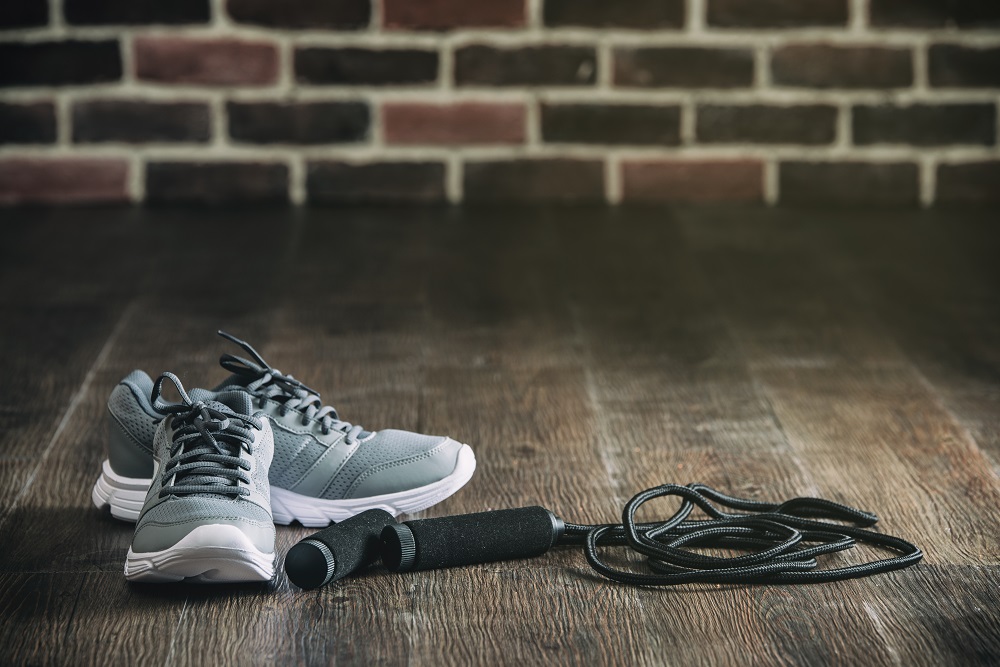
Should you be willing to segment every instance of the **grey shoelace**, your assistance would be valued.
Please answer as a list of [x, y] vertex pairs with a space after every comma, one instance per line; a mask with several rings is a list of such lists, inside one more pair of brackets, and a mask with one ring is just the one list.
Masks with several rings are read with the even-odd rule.
[[302, 414], [301, 425], [308, 425], [310, 421], [317, 421], [324, 435], [336, 431], [344, 433], [346, 442], [351, 445], [367, 433], [362, 426], [352, 424], [339, 418], [338, 414], [332, 406], [323, 404], [319, 393], [289, 375], [284, 374], [269, 365], [254, 348], [247, 343], [223, 331], [218, 331], [219, 335], [242, 347], [256, 362], [225, 353], [220, 359], [220, 363], [226, 370], [247, 380], [246, 389], [257, 397], [260, 407], [268, 399], [274, 399], [282, 403], [280, 413], [283, 417], [290, 410], [296, 410]]
[[[163, 373], [154, 384], [151, 400], [155, 409], [171, 418], [170, 425], [174, 430], [169, 450], [170, 457], [161, 470], [161, 489], [158, 496], [193, 494], [218, 494], [232, 496], [246, 496], [251, 492], [239, 483], [249, 484], [250, 464], [240, 456], [242, 450], [253, 455], [254, 429], [259, 430], [264, 426], [253, 416], [239, 414], [227, 406], [217, 401], [192, 401], [178, 378], [173, 373]], [[174, 385], [181, 397], [181, 403], [169, 403], [161, 399], [164, 380], [168, 380]]]

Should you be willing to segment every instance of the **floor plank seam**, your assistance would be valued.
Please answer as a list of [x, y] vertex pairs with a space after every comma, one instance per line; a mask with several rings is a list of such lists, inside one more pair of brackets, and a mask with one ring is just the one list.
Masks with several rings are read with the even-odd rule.
[[5, 510], [0, 520], [1, 528], [17, 508], [32, 486], [39, 472], [89, 390], [98, 371], [104, 364], [116, 342], [135, 309], [137, 301], [133, 300], [125, 309], [86, 374], [80, 386], [74, 394], [61, 419], [49, 441], [39, 456], [36, 464], [26, 480], [21, 490]]
[[164, 667], [168, 667], [172, 664], [174, 651], [178, 636], [181, 630], [184, 618], [185, 618], [189, 603], [189, 598], [185, 597], [184, 603], [178, 618], [177, 624], [171, 636], [170, 643], [168, 649], [167, 655], [163, 664]]

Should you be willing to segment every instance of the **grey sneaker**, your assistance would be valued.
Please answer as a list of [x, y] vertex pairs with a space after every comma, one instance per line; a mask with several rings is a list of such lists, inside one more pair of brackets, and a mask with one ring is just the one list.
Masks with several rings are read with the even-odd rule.
[[[219, 362], [233, 374], [212, 391], [193, 389], [191, 395], [194, 400], [207, 400], [221, 392], [240, 390], [251, 395], [256, 408], [268, 417], [274, 434], [275, 456], [270, 470], [271, 504], [275, 524], [288, 524], [295, 520], [306, 526], [317, 527], [348, 518], [367, 509], [378, 508], [396, 514], [417, 512], [450, 497], [470, 480], [477, 462], [470, 447], [446, 437], [424, 435], [393, 429], [371, 432], [342, 420], [332, 406], [323, 405], [319, 393], [268, 365], [250, 345], [223, 332], [219, 334], [243, 348], [253, 360], [225, 354]], [[93, 490], [93, 500], [98, 507], [110, 506], [113, 516], [134, 521], [147, 488], [152, 475], [151, 444], [154, 422], [161, 417], [146, 397], [153, 383], [143, 371], [134, 371], [113, 390], [109, 403], [109, 457]]]
[[[249, 395], [242, 391], [220, 392], [210, 400], [197, 400], [188, 396], [177, 377], [168, 373], [160, 377], [152, 388], [152, 404], [164, 417], [154, 434], [154, 472], [127, 556], [124, 571], [127, 580], [149, 582], [189, 581], [207, 583], [271, 580], [274, 573], [275, 531], [271, 516], [268, 472], [274, 449], [272, 431], [263, 414], [251, 415], [253, 407]], [[159, 397], [163, 381], [170, 379], [183, 399], [179, 404], [164, 403]]]

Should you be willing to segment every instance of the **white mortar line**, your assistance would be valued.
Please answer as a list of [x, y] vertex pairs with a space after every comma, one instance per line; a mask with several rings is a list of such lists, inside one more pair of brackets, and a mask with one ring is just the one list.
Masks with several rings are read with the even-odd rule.
[[453, 151], [446, 156], [445, 190], [447, 199], [450, 204], [460, 204], [463, 198], [463, 173], [464, 165], [458, 151]]
[[685, 32], [692, 35], [700, 35], [705, 31], [706, 21], [706, 7], [705, 0], [687, 0], [686, 7], [687, 15], [686, 19]]
[[869, 0], [850, 0], [849, 8], [848, 31], [853, 34], [863, 33], [868, 28], [869, 22], [869, 8], [868, 6]]
[[[0, 146], [0, 157], [110, 157], [125, 158], [136, 155], [148, 160], [189, 161], [283, 161], [300, 154], [308, 159], [337, 159], [398, 160], [445, 159], [458, 149], [454, 146], [433, 145], [377, 147], [368, 143], [288, 144], [215, 144], [181, 143], [135, 144], [116, 142], [108, 143], [64, 146], [56, 145], [36, 145]], [[620, 146], [577, 144], [502, 145], [462, 146], [460, 156], [472, 159], [514, 159], [528, 156], [602, 158], [612, 149], [624, 157], [695, 159], [740, 158], [833, 161], [851, 160], [876, 162], [917, 161], [927, 153], [927, 149], [919, 146], [893, 145], [854, 146], [847, 148], [834, 144], [826, 146], [784, 145], [735, 143], [731, 144], [702, 144], [669, 147], [644, 145]], [[966, 162], [998, 159], [1000, 155], [996, 146], [944, 146], [934, 150], [936, 159], [948, 162]]]
[[[780, 88], [704, 89], [668, 89], [617, 88], [606, 90], [586, 86], [510, 87], [496, 88], [471, 86], [448, 90], [425, 86], [389, 88], [382, 86], [301, 86], [290, 84], [290, 94], [297, 100], [318, 100], [423, 101], [443, 103], [475, 100], [501, 102], [519, 101], [527, 94], [537, 95], [546, 100], [679, 104], [692, 99], [699, 103], [792, 105], [799, 104], [906, 104], [922, 102], [933, 104], [938, 102], [997, 103], [997, 91], [989, 89], [905, 89], [889, 90]], [[181, 98], [200, 102], [219, 97], [240, 101], [273, 100], [282, 90], [275, 86], [216, 87], [188, 85], [166, 85], [126, 81], [111, 84], [9, 88], [2, 92], [4, 100], [30, 102], [48, 99], [59, 94], [67, 94], [76, 100], [95, 99], [144, 99], [152, 101], [174, 101]]]
[[609, 91], [613, 90], [613, 67], [614, 60], [613, 47], [609, 39], [605, 38], [601, 38], [596, 47], [596, 58], [595, 89], [601, 91]]
[[[53, 36], [64, 36], [67, 28], [63, 10], [63, 0], [49, 0], [48, 4], [49, 10], [49, 24], [51, 28]], [[19, 1], [17, 0], [6, 0], [9, 1]]]
[[754, 78], [756, 90], [765, 90], [770, 89], [772, 85], [771, 68], [771, 49], [766, 45], [759, 45], [754, 52], [754, 64], [755, 74]]
[[853, 112], [851, 103], [844, 102], [838, 106], [836, 122], [836, 132], [835, 145], [841, 149], [848, 150], [852, 148], [853, 140]]
[[608, 154], [604, 164], [605, 197], [608, 204], [615, 205], [621, 203], [623, 195], [622, 179], [621, 174], [621, 162], [619, 156], [615, 151]]
[[994, 139], [994, 143], [996, 144], [996, 151], [1000, 157], [1000, 96], [998, 96], [995, 101], [996, 107], [995, 115], [996, 117], [996, 127]]
[[780, 194], [779, 175], [779, 164], [777, 160], [773, 159], [768, 159], [764, 161], [763, 177], [763, 190], [765, 203], [770, 206], [776, 205], [779, 201]]
[[936, 180], [936, 165], [934, 159], [929, 156], [925, 156], [920, 159], [919, 166], [919, 196], [922, 207], [928, 208], [933, 205], [935, 196]]
[[691, 146], [696, 145], [697, 139], [697, 112], [695, 102], [693, 98], [689, 97], [681, 101], [680, 112], [680, 137], [681, 145], [686, 146]]
[[145, 198], [145, 162], [139, 154], [132, 154], [129, 159], [129, 165], [127, 187], [130, 199], [133, 204], [139, 204], [143, 202]]
[[526, 5], [527, 16], [526, 27], [530, 30], [534, 32], [540, 31], [544, 26], [544, 21], [542, 0], [527, 0], [527, 7]]
[[208, 101], [211, 127], [210, 132], [209, 146], [219, 148], [223, 148], [229, 146], [228, 133], [228, 119], [226, 113], [226, 100], [220, 95], [213, 95]]
[[439, 65], [438, 72], [438, 80], [437, 84], [438, 88], [446, 94], [452, 90], [454, 83], [454, 51], [449, 42], [443, 42], [438, 52]]
[[307, 199], [306, 176], [306, 167], [304, 157], [300, 154], [296, 153], [291, 155], [288, 162], [289, 174], [289, 199], [293, 205], [301, 205], [305, 204]]
[[56, 145], [61, 148], [70, 148], [72, 139], [72, 117], [69, 98], [67, 94], [63, 93], [56, 93], [53, 103], [54, 103], [56, 127]]
[[538, 97], [534, 95], [530, 95], [524, 100], [525, 114], [525, 143], [529, 146], [539, 146], [543, 144], [542, 133], [542, 118], [541, 103]]
[[927, 94], [929, 89], [928, 53], [929, 47], [925, 41], [914, 45], [912, 57], [913, 61], [913, 70], [914, 90], [919, 93]]
[[[398, 31], [376, 32], [370, 29], [357, 31], [299, 30], [280, 32], [269, 28], [231, 22], [223, 12], [216, 12], [212, 24], [176, 26], [127, 26], [128, 34], [198, 38], [223, 36], [243, 40], [272, 40], [285, 37], [297, 46], [396, 48], [436, 48], [444, 38], [458, 44], [481, 43], [512, 47], [522, 45], [575, 43], [592, 44], [606, 37], [615, 44], [660, 46], [679, 45], [764, 45], [777, 46], [794, 43], [819, 41], [848, 45], [910, 45], [917, 41], [945, 42], [975, 46], [1000, 46], [1000, 30], [916, 29], [897, 28], [859, 30], [852, 25], [847, 29], [832, 27], [809, 27], [791, 30], [706, 29], [703, 22], [703, 0], [691, 0], [687, 29], [553, 28], [530, 27], [522, 30], [460, 29], [445, 34]], [[0, 33], [0, 43], [44, 41], [67, 36], [83, 40], [118, 39], [124, 34], [121, 26], [65, 26], [54, 21], [53, 25]]]

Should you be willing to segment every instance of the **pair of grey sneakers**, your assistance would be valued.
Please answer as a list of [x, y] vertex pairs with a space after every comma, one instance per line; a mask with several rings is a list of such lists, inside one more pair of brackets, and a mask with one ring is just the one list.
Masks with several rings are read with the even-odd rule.
[[[175, 581], [222, 582], [268, 580], [274, 575], [274, 523], [320, 527], [375, 507], [396, 515], [422, 510], [452, 495], [470, 479], [477, 463], [470, 447], [449, 438], [394, 430], [370, 432], [340, 419], [335, 409], [321, 402], [319, 393], [268, 365], [250, 345], [220, 331], [220, 335], [240, 345], [253, 360], [226, 354], [219, 361], [232, 374], [213, 390], [194, 389], [188, 394], [174, 374], [163, 374], [155, 383], [142, 371], [132, 371], [113, 391], [108, 403], [109, 453], [92, 493], [94, 503], [118, 518], [137, 522], [124, 573], [129, 580], [153, 582]], [[182, 400], [168, 404], [161, 395], [165, 380], [174, 384]]]

